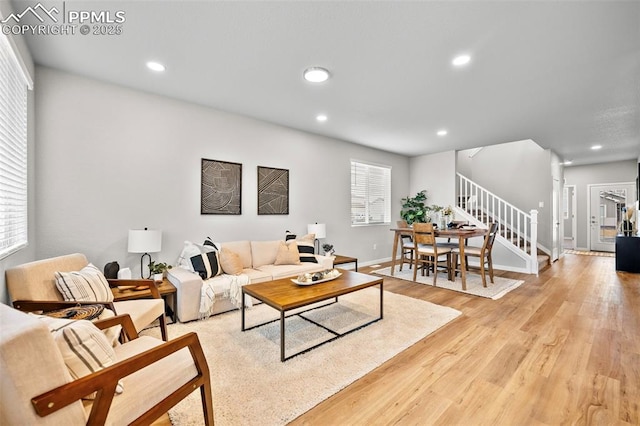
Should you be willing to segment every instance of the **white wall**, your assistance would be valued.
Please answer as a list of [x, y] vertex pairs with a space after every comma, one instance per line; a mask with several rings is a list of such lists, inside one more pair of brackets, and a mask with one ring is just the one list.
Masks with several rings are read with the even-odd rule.
[[[28, 109], [27, 113], [29, 126], [27, 136], [28, 185], [27, 189], [28, 193], [28, 246], [25, 248], [5, 258], [0, 260], [0, 303], [9, 303], [9, 299], [6, 288], [4, 271], [11, 267], [34, 260], [36, 255], [37, 239], [36, 241], [35, 208], [36, 204], [35, 193], [35, 154], [34, 103], [34, 95], [30, 90], [27, 101]], [[33, 73], [34, 65], [30, 54], [23, 39], [18, 36], [9, 36], [12, 45], [17, 51], [20, 58], [31, 78], [33, 79]], [[12, 11], [9, 2], [0, 2], [0, 19], [9, 15]]]
[[[399, 218], [400, 199], [406, 195], [409, 184], [409, 160], [405, 157], [200, 106], [144, 93], [38, 66], [36, 72], [37, 140], [38, 258], [83, 251], [99, 268], [113, 260], [139, 271], [139, 256], [126, 252], [127, 229], [149, 227], [163, 230], [163, 251], [152, 258], [174, 263], [185, 239], [201, 242], [207, 235], [218, 241], [249, 239], [282, 239], [287, 229], [300, 234], [306, 233], [306, 224], [316, 222], [327, 224], [327, 242], [333, 243], [337, 253], [355, 256], [363, 263], [391, 257], [392, 235], [388, 226], [350, 227], [350, 158], [392, 166], [392, 218]], [[243, 163], [242, 216], [200, 215], [200, 158]], [[257, 165], [290, 169], [290, 215], [257, 216]]]
[[588, 237], [590, 227], [589, 223], [588, 188], [589, 184], [635, 182], [638, 172], [638, 162], [634, 160], [623, 161], [581, 166], [577, 166], [565, 167], [564, 171], [565, 185], [576, 185], [576, 198], [577, 206], [576, 210], [577, 222], [576, 248], [589, 250]]
[[427, 204], [431, 205], [435, 204], [443, 207], [455, 205], [456, 165], [456, 151], [448, 151], [440, 153], [415, 157], [410, 159], [409, 195], [413, 196], [418, 192], [424, 189], [427, 189]]

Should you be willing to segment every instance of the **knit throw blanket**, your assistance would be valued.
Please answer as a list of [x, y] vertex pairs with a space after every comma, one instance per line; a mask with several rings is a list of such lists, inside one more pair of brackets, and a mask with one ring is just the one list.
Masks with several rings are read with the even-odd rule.
[[[236, 275], [225, 275], [215, 277], [215, 280], [225, 280], [224, 287], [226, 289], [222, 295], [218, 295], [224, 298], [229, 298], [233, 305], [239, 308], [241, 305], [242, 287], [250, 282], [248, 275], [244, 274]], [[205, 319], [212, 315], [216, 297], [213, 287], [213, 279], [203, 281], [201, 292], [201, 300], [199, 314], [200, 319]], [[249, 297], [245, 297], [245, 307], [252, 307], [252, 299]]]

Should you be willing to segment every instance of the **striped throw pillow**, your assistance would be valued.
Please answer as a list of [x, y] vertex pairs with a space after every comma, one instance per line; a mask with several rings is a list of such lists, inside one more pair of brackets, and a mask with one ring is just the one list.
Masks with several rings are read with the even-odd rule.
[[115, 299], [110, 289], [107, 281], [102, 272], [91, 263], [79, 271], [69, 272], [55, 272], [56, 287], [62, 295], [65, 301], [111, 302]]
[[306, 241], [298, 240], [291, 241], [296, 244], [298, 249], [300, 262], [314, 263], [318, 263], [318, 262], [314, 254], [315, 250], [314, 243]]
[[[88, 320], [71, 320], [55, 318], [42, 315], [37, 315], [48, 327], [61, 354], [67, 368], [74, 379], [80, 378], [101, 370], [113, 364], [118, 362], [115, 352], [104, 333]], [[120, 380], [115, 390], [118, 394], [123, 392], [123, 384]], [[95, 395], [88, 395], [84, 399], [91, 399]]]
[[202, 253], [199, 255], [191, 257], [191, 261], [194, 271], [200, 275], [203, 280], [205, 280], [216, 276], [222, 274], [222, 269], [219, 260], [217, 251], [211, 251], [213, 252]]

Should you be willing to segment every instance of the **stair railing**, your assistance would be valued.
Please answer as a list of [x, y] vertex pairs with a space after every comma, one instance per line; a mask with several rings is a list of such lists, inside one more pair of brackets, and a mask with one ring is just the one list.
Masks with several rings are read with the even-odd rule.
[[490, 222], [497, 222], [499, 226], [498, 234], [523, 253], [523, 257], [528, 259], [527, 263], [530, 273], [538, 273], [537, 246], [537, 210], [531, 210], [529, 214], [521, 210], [457, 172], [458, 180], [458, 186], [457, 207], [463, 210], [472, 216], [479, 222], [488, 227]]

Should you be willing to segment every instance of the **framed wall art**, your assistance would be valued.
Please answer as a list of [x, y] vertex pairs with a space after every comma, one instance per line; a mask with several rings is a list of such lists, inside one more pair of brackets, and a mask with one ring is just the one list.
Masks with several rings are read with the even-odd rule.
[[289, 215], [289, 170], [258, 166], [258, 215]]
[[242, 170], [242, 164], [206, 159], [202, 159], [201, 166], [201, 214], [241, 215]]

